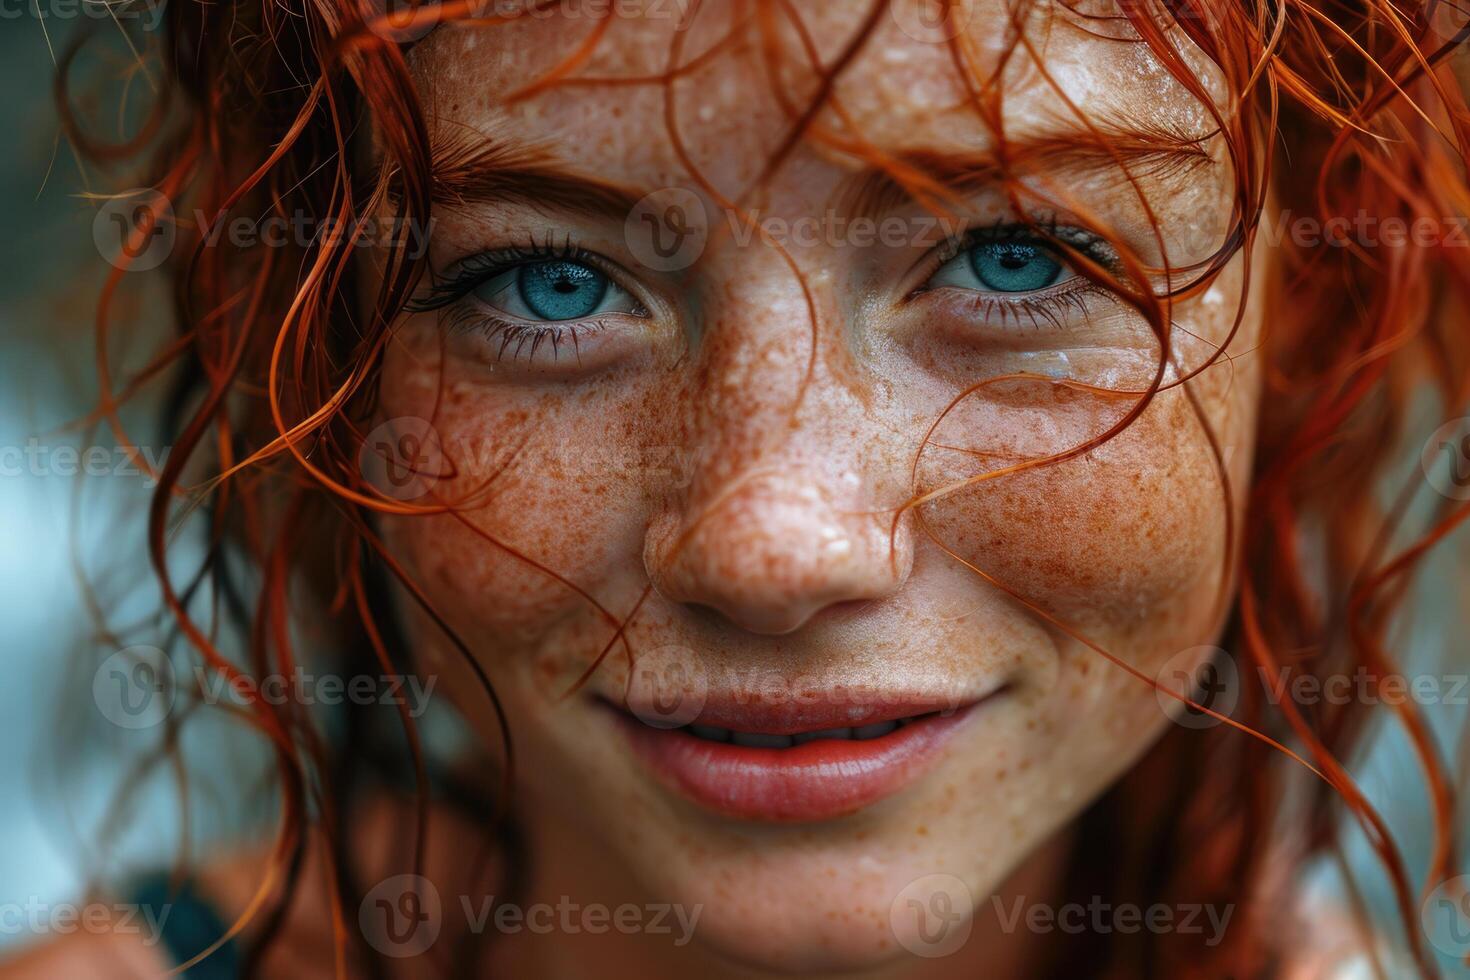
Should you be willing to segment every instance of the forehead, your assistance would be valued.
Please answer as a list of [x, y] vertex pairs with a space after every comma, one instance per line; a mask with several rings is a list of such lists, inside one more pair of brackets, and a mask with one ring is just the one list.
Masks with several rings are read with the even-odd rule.
[[[976, 90], [988, 84], [1003, 94], [999, 118], [1007, 137], [1079, 126], [1079, 115], [1095, 121], [1140, 120], [1176, 133], [1203, 134], [1212, 128], [1211, 116], [1141, 43], [1126, 37], [1115, 18], [1089, 21], [1044, 0], [1018, 25], [1008, 0], [970, 0], [948, 22], [936, 22], [933, 0], [797, 0], [789, 4], [704, 0], [568, 0], [510, 20], [443, 24], [412, 49], [409, 59], [436, 136], [513, 138], [541, 145], [567, 164], [630, 186], [662, 186], [689, 178], [691, 167], [732, 197], [758, 176], [800, 125], [807, 134], [785, 168], [859, 168], [871, 151], [986, 152], [997, 143], [993, 125], [977, 108]], [[1212, 67], [1179, 35], [1185, 58], [1211, 91], [1221, 88]], [[1083, 3], [1090, 13], [1106, 15], [1103, 3]], [[819, 109], [806, 120], [807, 107], [825, 93]]]

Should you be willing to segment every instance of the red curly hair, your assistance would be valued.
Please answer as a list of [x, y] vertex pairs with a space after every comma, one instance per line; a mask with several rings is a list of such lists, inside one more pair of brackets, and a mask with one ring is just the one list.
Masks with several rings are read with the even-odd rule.
[[[93, 160], [143, 166], [152, 201], [134, 235], [186, 204], [209, 218], [204, 229], [182, 222], [169, 271], [175, 286], [175, 333], [145, 370], [118, 383], [107, 357], [123, 267], [109, 274], [95, 319], [102, 418], [128, 446], [118, 407], [150, 383], [171, 384], [167, 457], [148, 518], [152, 563], [186, 650], [225, 677], [288, 671], [296, 660], [288, 598], [293, 582], [311, 584], [337, 650], [390, 673], [409, 667], [379, 592], [390, 578], [434, 612], [373, 531], [375, 514], [443, 513], [464, 502], [398, 503], [366, 482], [358, 462], [388, 332], [422, 276], [421, 248], [390, 246], [375, 294], [364, 304], [350, 229], [387, 209], [405, 229], [427, 227], [433, 183], [429, 134], [404, 51], [431, 24], [492, 26], [516, 15], [485, 16], [474, 0], [445, 0], [390, 17], [352, 0], [228, 4], [172, 2], [159, 48], [165, 81], [147, 121], [127, 145], [98, 144], [72, 116], [67, 59], [56, 84], [73, 142]], [[1361, 669], [1376, 682], [1400, 669], [1388, 635], [1424, 555], [1470, 516], [1470, 503], [1435, 499], [1427, 526], [1404, 527], [1422, 478], [1418, 471], [1386, 505], [1376, 491], [1410, 432], [1410, 398], [1432, 385], [1441, 421], [1464, 412], [1470, 393], [1470, 291], [1470, 250], [1445, 240], [1374, 249], [1343, 235], [1329, 247], [1277, 242], [1262, 349], [1268, 386], [1251, 486], [1230, 489], [1246, 503], [1243, 526], [1231, 528], [1226, 582], [1237, 583], [1224, 645], [1249, 674], [1322, 677]], [[1235, 176], [1229, 229], [1219, 250], [1156, 297], [1135, 258], [1118, 278], [1070, 251], [1081, 273], [1103, 279], [1147, 316], [1161, 344], [1157, 372], [1119, 424], [1085, 445], [983, 477], [987, 480], [1086, 452], [1130, 423], [1155, 396], [1219, 362], [1229, 342], [1181, 377], [1169, 378], [1169, 303], [1204, 293], [1232, 257], [1253, 252], [1277, 210], [1330, 227], [1359, 215], [1443, 223], [1470, 215], [1470, 118], [1455, 60], [1470, 20], [1442, 0], [1108, 0], [1054, 0], [1058, 14], [1116, 43], [1142, 44], [1186, 90], [1211, 110]], [[1364, 703], [1306, 709], [1246, 684], [1239, 707], [1209, 732], [1174, 730], [1082, 820], [1083, 855], [1067, 881], [1079, 894], [1235, 904], [1339, 845], [1344, 814], [1360, 827], [1383, 863], [1418, 972], [1437, 975], [1418, 923], [1419, 896], [1455, 874], [1461, 808], [1449, 760], [1412, 699], [1374, 710]], [[350, 879], [344, 840], [353, 798], [327, 776], [351, 749], [332, 747], [298, 707], [254, 701], [245, 716], [275, 745], [283, 813], [271, 867], [250, 910], [269, 943], [295, 884], [305, 840], [319, 834], [336, 863], [339, 970], [351, 941], [342, 925]], [[1283, 953], [1267, 919], [1252, 919], [1215, 950], [1152, 934], [1081, 939], [1056, 951], [1057, 976], [1087, 961], [1120, 977], [1269, 977]], [[1346, 769], [1377, 711], [1403, 727], [1412, 742], [1435, 823], [1428, 878], [1415, 879], [1385, 823]], [[886, 157], [854, 130], [824, 126], [824, 111], [846, 121], [832, 86], [891, 2], [874, 0], [809, 100], [783, 99], [792, 133], [766, 166], [769, 174], [801, 140], [819, 142], [888, 169], [894, 180], [939, 212], [952, 193], [934, 174]], [[235, 214], [306, 215], [329, 232], [293, 248], [236, 247], [207, 240]], [[237, 596], [236, 555], [259, 576], [236, 610], [249, 640], [245, 657], [228, 656], [187, 600], [206, 583]], [[734, 0], [745, 14], [712, 50], [746, 44], [783, 58], [782, 27], [802, 25], [786, 0]], [[947, 43], [977, 120], [1002, 140], [1000, 94], [963, 31]], [[170, 525], [185, 512], [207, 522], [207, 558], [195, 576], [181, 582], [169, 560]], [[506, 98], [576, 83], [610, 23], [600, 18], [558, 66]], [[401, 718], [419, 783], [420, 815], [415, 861], [422, 861], [428, 766], [407, 712]], [[1042, 60], [1022, 29], [1037, 0], [1010, 0], [1012, 57]], [[1286, 777], [1305, 765], [1319, 777], [1289, 812], [1297, 832], [1282, 840]], [[597, 83], [670, 87], [688, 58], [678, 31], [666, 74]], [[352, 137], [366, 119], [378, 140], [383, 163], [364, 173]], [[1185, 40], [1220, 73], [1226, 98], [1210, 92], [1183, 52]], [[720, 204], [743, 214], [685, 157], [690, 174]], [[594, 662], [627, 640], [623, 622], [608, 613], [610, 640]], [[956, 488], [919, 489], [898, 516]], [[505, 730], [505, 786], [511, 780], [510, 732]], [[667, 136], [683, 151], [672, 110]]]

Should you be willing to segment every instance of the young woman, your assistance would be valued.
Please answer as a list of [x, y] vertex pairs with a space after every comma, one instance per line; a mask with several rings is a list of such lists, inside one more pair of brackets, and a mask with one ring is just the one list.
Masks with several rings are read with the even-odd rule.
[[[244, 692], [226, 707], [274, 752], [278, 833], [264, 844], [205, 848], [167, 879], [110, 882], [119, 901], [186, 917], [149, 943], [121, 930], [36, 947], [5, 976], [149, 976], [188, 963], [190, 976], [396, 976], [1333, 977], [1375, 962], [1387, 975], [1434, 976], [1453, 953], [1420, 916], [1434, 889], [1453, 911], [1458, 857], [1453, 744], [1429, 730], [1420, 701], [1377, 696], [1405, 668], [1398, 622], [1417, 562], [1468, 514], [1439, 471], [1389, 467], [1466, 410], [1466, 107], [1455, 71], [1466, 19], [1441, 2], [718, 0], [475, 4], [368, 11], [341, 0], [169, 6], [160, 103], [135, 146], [80, 145], [111, 158], [156, 149], [146, 194], [132, 198], [99, 318], [100, 350], [116, 350], [117, 292], [158, 263], [177, 283], [177, 333], [136, 378], [102, 360], [106, 418], [136, 390], [172, 383], [150, 555], [176, 628], [169, 646], [175, 706], [150, 735], [176, 748], [219, 678]], [[1433, 815], [1425, 859], [1412, 864], [1352, 776], [1364, 732], [1406, 733], [1417, 811]], [[1389, 902], [1372, 917], [1347, 888], [1308, 894], [1309, 871], [1332, 863], [1345, 832], [1367, 834]], [[305, 662], [362, 695], [329, 726], [302, 696], [269, 697], [263, 679], [295, 676]], [[430, 701], [477, 736], [449, 746], [418, 724]], [[1360, 679], [1347, 698], [1306, 697], [1301, 683]], [[172, 560], [176, 540], [203, 542], [203, 568]], [[1453, 424], [1425, 460], [1457, 463]], [[1409, 425], [1411, 395], [1435, 414]]]

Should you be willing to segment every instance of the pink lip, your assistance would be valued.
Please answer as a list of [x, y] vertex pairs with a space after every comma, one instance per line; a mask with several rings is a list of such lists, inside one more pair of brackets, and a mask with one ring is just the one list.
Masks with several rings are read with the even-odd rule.
[[[653, 728], [619, 708], [612, 712], [636, 755], [666, 784], [700, 806], [740, 819], [777, 822], [807, 822], [831, 819], [858, 811], [905, 788], [934, 766], [947, 742], [978, 702], [949, 711], [917, 703], [889, 703], [864, 714], [859, 724], [923, 715], [885, 735], [865, 740], [820, 739], [784, 748], [751, 747], [699, 738], [684, 730]], [[851, 707], [789, 709], [772, 711], [708, 704], [695, 723], [748, 732], [792, 734], [854, 724]]]

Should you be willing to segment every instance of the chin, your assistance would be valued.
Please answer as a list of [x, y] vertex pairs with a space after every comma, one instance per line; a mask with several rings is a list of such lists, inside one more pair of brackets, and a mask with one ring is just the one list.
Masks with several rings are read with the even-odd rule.
[[[900, 819], [887, 826], [864, 813], [840, 820], [800, 826], [745, 828], [732, 834], [675, 833], [677, 852], [657, 854], [633, 874], [645, 880], [645, 894], [668, 896], [700, 915], [690, 944], [736, 967], [735, 973], [810, 975], [861, 973], [920, 956], [949, 956], [968, 938], [975, 913], [1004, 877], [999, 866], [988, 867], [972, 841], [946, 843], [942, 836], [914, 832], [925, 821]], [[949, 891], [943, 948], [913, 936], [914, 907], [933, 904], [936, 884]]]
[[916, 867], [893, 876], [904, 880], [891, 889], [877, 882], [855, 886], [847, 875], [835, 873], [828, 877], [797, 881], [790, 873], [771, 876], [771, 881], [748, 875], [735, 893], [716, 885], [705, 886], [690, 897], [692, 902], [704, 905], [693, 940], [716, 957], [750, 972], [803, 976], [817, 974], [863, 972], [912, 955], [899, 944], [890, 920], [893, 898], [909, 879], [923, 876]]

